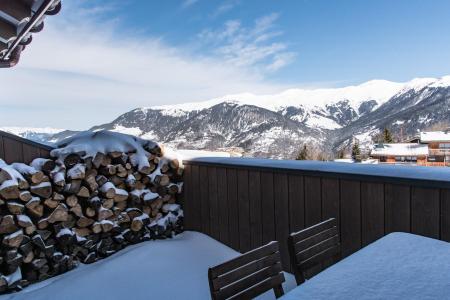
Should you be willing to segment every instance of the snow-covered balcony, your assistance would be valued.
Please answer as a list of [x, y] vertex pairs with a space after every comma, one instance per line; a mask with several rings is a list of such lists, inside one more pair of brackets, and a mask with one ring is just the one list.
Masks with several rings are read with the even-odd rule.
[[[25, 300], [29, 299], [38, 300], [56, 300], [63, 299], [67, 300], [88, 299], [159, 299], [166, 300], [181, 299], [210, 299], [207, 272], [208, 268], [238, 256], [240, 253], [201, 233], [188, 231], [171, 239], [165, 240], [143, 242], [126, 248], [120, 252], [105, 259], [89, 265], [81, 265], [69, 272], [32, 285], [20, 292], [0, 296], [0, 300]], [[292, 275], [286, 273], [286, 282], [283, 288], [287, 291], [295, 288], [295, 281]], [[269, 291], [256, 299], [274, 299], [273, 292]]]
[[[368, 165], [322, 162], [210, 157], [184, 160], [184, 191], [180, 200], [184, 211], [184, 226], [186, 231], [171, 239], [144, 242], [134, 245], [93, 264], [81, 266], [69, 272], [29, 286], [21, 292], [0, 296], [0, 299], [70, 299], [107, 297], [111, 299], [122, 299], [127, 296], [136, 299], [146, 299], [151, 296], [160, 299], [209, 299], [208, 268], [274, 240], [279, 242], [283, 267], [286, 272], [293, 271], [287, 249], [287, 236], [291, 233], [333, 217], [337, 219], [343, 258], [347, 257], [391, 232], [405, 232], [450, 241], [450, 169], [381, 165]], [[0, 146], [0, 156], [10, 163], [14, 161], [28, 161], [34, 157], [48, 155], [49, 148], [5, 135]], [[285, 292], [289, 291], [295, 285], [292, 275], [286, 274]], [[267, 292], [262, 299], [273, 299], [273, 293]]]

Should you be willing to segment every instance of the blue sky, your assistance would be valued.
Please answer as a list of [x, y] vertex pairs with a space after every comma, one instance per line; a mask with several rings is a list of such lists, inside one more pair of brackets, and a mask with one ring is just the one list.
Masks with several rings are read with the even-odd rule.
[[272, 31], [280, 33], [269, 42], [284, 43], [287, 51], [296, 56], [287, 65], [277, 72], [270, 74], [270, 78], [282, 82], [302, 83], [319, 82], [360, 82], [376, 78], [403, 81], [416, 77], [437, 77], [448, 74], [450, 67], [450, 1], [446, 0], [425, 1], [421, 0], [382, 0], [372, 1], [350, 0], [280, 0], [276, 1], [240, 0], [219, 1], [215, 0], [157, 1], [136, 1], [127, 1], [122, 6], [128, 14], [120, 14], [128, 30], [138, 30], [146, 34], [160, 37], [170, 44], [179, 47], [191, 47], [205, 55], [210, 55], [213, 51], [211, 44], [202, 44], [198, 34], [205, 30], [216, 30], [222, 28], [227, 21], [236, 20], [244, 27], [252, 27], [256, 19], [275, 14]]
[[[215, 97], [246, 92], [258, 94], [275, 93], [290, 88], [336, 87], [357, 84], [374, 79], [385, 79], [395, 81], [408, 81], [417, 77], [439, 77], [450, 74], [450, 1], [388, 0], [367, 1], [357, 0], [203, 0], [63, 0], [63, 11], [58, 15], [47, 19], [45, 29], [33, 38], [33, 43], [24, 52], [20, 63], [16, 68], [0, 72], [2, 87], [0, 126], [47, 126], [80, 129], [110, 121], [122, 113], [138, 107], [207, 100]], [[27, 88], [23, 88], [22, 82], [27, 82]]]

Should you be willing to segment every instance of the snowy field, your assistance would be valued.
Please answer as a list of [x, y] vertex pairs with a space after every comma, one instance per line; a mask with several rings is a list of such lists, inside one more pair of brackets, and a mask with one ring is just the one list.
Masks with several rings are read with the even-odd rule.
[[[0, 296], [0, 300], [12, 299], [23, 300], [27, 299], [40, 300], [71, 300], [106, 299], [110, 300], [139, 299], [210, 299], [210, 295], [207, 274], [208, 267], [216, 265], [239, 255], [239, 253], [209, 237], [200, 233], [187, 231], [170, 240], [150, 241], [131, 246], [105, 259], [90, 265], [81, 265], [72, 271], [30, 286], [20, 292]], [[289, 274], [285, 274], [286, 280], [284, 287], [285, 293], [295, 287], [295, 278]], [[275, 299], [273, 291], [269, 291], [256, 299]]]

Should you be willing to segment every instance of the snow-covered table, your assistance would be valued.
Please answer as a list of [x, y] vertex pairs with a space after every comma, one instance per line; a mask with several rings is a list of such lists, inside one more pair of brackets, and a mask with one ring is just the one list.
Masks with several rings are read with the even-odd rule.
[[392, 233], [373, 243], [320, 273], [307, 282], [292, 290], [284, 296], [282, 300], [297, 299], [413, 299], [450, 299], [450, 243], [405, 233]]

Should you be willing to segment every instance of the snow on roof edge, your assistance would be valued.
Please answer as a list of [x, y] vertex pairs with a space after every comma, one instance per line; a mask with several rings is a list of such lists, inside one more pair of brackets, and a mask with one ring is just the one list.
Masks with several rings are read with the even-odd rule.
[[420, 134], [420, 138], [421, 142], [426, 142], [424, 143], [431, 142], [450, 142], [450, 130], [448, 131], [437, 131], [421, 132]]
[[372, 150], [371, 155], [375, 155], [398, 156], [423, 156], [428, 155], [428, 145], [424, 144], [408, 143], [395, 143], [391, 144], [383, 144], [380, 146], [375, 145], [375, 146]]

